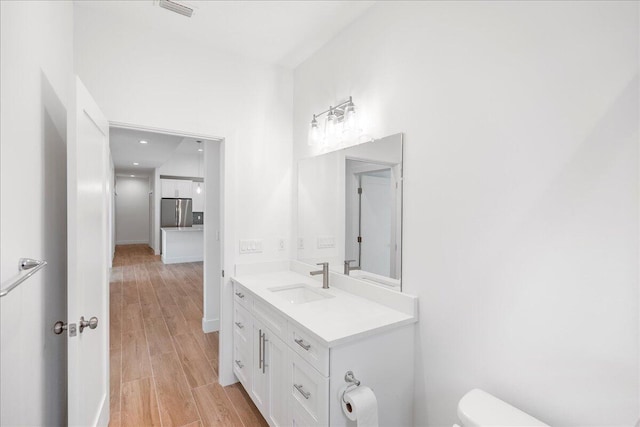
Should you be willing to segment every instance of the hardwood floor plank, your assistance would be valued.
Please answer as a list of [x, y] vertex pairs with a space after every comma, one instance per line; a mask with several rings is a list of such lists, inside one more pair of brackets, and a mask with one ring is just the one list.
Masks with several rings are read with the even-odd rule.
[[151, 377], [138, 380], [124, 383], [122, 391], [123, 395], [122, 401], [121, 424], [122, 427], [161, 426], [157, 401], [156, 398], [156, 391]]
[[126, 303], [123, 308], [122, 324], [124, 328], [130, 330], [139, 329], [143, 329], [143, 321], [142, 308], [139, 302], [134, 303]]
[[245, 426], [263, 426], [267, 427], [268, 423], [264, 419], [258, 409], [252, 401], [250, 397], [244, 389], [239, 383], [224, 387], [224, 390], [230, 400], [237, 411], [240, 418]]
[[110, 354], [110, 412], [115, 413], [120, 411], [121, 378], [122, 360], [122, 353], [120, 348], [115, 349], [110, 349]]
[[122, 361], [122, 381], [126, 382], [151, 376], [151, 366], [148, 351], [147, 340], [143, 329], [123, 330]]
[[201, 331], [192, 332], [206, 356], [208, 360], [212, 361], [217, 372], [218, 359], [219, 347], [219, 333], [217, 332], [205, 333]]
[[202, 316], [203, 318], [202, 310], [198, 308], [188, 296], [178, 296], [174, 298], [188, 325], [190, 331], [202, 330]]
[[196, 421], [200, 419], [190, 388], [183, 373], [180, 362], [175, 352], [152, 356], [152, 363], [153, 371], [158, 393], [159, 405], [162, 423], [163, 427], [172, 426], [181, 426]]
[[121, 425], [120, 420], [121, 422], [121, 417], [120, 412], [110, 412], [110, 418], [109, 422], [108, 427], [120, 427]]
[[169, 353], [174, 351], [173, 343], [163, 317], [153, 317], [144, 320], [146, 337], [149, 348], [150, 357], [158, 354]]
[[178, 355], [181, 364], [190, 387], [194, 388], [217, 381], [217, 375], [201, 348], [192, 334], [181, 334], [173, 337]]
[[220, 385], [216, 383], [193, 389], [193, 392], [204, 426], [244, 426], [235, 410], [231, 402]]

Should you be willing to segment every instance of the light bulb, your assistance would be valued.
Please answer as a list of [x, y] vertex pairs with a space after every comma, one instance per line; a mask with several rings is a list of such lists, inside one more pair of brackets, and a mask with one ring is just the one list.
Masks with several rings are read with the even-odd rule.
[[308, 139], [308, 145], [311, 146], [318, 145], [321, 140], [320, 130], [318, 124], [315, 114], [314, 114], [310, 127]]
[[331, 138], [335, 136], [337, 132], [337, 117], [333, 109], [331, 109], [327, 117], [327, 136]]
[[200, 184], [199, 182], [196, 190], [196, 193], [199, 194], [201, 193], [201, 189]]
[[344, 131], [347, 132], [355, 131], [357, 128], [357, 120], [355, 107], [350, 97], [349, 103], [346, 105], [344, 113]]

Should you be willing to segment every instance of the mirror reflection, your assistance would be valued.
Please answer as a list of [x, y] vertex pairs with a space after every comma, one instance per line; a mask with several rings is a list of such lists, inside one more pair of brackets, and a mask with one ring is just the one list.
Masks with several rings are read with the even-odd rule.
[[401, 290], [402, 192], [402, 133], [310, 158], [300, 160], [298, 164], [298, 213], [297, 259], [309, 264], [329, 261], [331, 270], [347, 274], [380, 286]]

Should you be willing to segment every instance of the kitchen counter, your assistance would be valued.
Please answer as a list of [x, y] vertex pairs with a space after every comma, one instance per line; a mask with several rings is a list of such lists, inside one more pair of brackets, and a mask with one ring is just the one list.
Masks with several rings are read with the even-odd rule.
[[163, 227], [162, 226], [161, 231], [172, 232], [202, 232], [204, 228], [202, 227], [204, 226], [194, 226], [192, 227]]
[[[417, 315], [403, 312], [361, 296], [331, 286], [331, 279], [329, 289], [322, 289], [321, 283], [308, 276], [290, 270], [270, 273], [254, 274], [232, 277], [234, 281], [245, 287], [253, 296], [269, 304], [293, 322], [306, 329], [329, 348], [386, 330], [416, 322]], [[310, 286], [316, 291], [333, 297], [300, 304], [293, 304], [269, 288], [278, 288], [301, 283]], [[410, 295], [395, 293], [394, 298], [417, 298]]]
[[204, 245], [203, 227], [161, 227], [162, 239], [162, 261], [166, 264], [193, 262], [203, 261]]

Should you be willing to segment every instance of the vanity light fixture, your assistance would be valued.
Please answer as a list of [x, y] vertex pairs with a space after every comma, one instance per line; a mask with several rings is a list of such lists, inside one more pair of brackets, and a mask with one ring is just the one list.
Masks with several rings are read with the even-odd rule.
[[[310, 126], [308, 141], [309, 146], [317, 146], [321, 145], [330, 146], [342, 142], [345, 137], [353, 137], [355, 132], [359, 131], [357, 124], [356, 110], [351, 95], [348, 99], [335, 106], [331, 106], [326, 110], [318, 114], [314, 114]], [[317, 119], [324, 114], [327, 114], [326, 120], [324, 124], [324, 132]]]
[[137, 162], [133, 162], [134, 167], [135, 166], [138, 166], [140, 164]]
[[132, 174], [129, 176], [132, 177], [132, 178], [136, 176]]
[[145, 140], [140, 140], [139, 143], [142, 144], [146, 144], [149, 142]]

